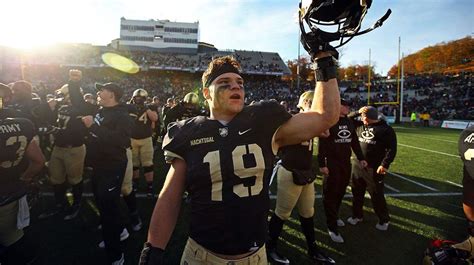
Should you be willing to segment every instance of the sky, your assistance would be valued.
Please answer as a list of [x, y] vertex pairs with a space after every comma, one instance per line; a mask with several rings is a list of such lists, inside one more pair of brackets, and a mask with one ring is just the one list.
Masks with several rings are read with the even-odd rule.
[[[0, 18], [0, 45], [29, 49], [58, 42], [87, 43], [106, 46], [111, 40], [119, 37], [121, 16], [130, 19], [168, 19], [172, 21], [187, 22], [199, 21], [200, 41], [214, 44], [219, 50], [230, 49], [278, 52], [285, 61], [298, 58], [299, 28], [297, 21], [297, 10], [299, 1], [295, 0], [116, 0], [83, 0], [79, 1], [59, 0], [15, 0], [2, 2], [2, 14]], [[401, 52], [406, 55], [417, 51], [425, 47], [474, 35], [474, 0], [374, 0], [364, 20], [362, 28], [370, 26], [390, 8], [393, 13], [382, 27], [370, 33], [355, 38], [342, 48], [340, 61], [343, 66], [358, 64], [367, 64], [369, 60], [369, 48], [371, 51], [371, 61], [377, 73], [385, 75], [390, 68], [398, 61], [398, 38], [401, 37]], [[305, 50], [301, 47], [301, 54], [306, 55]]]

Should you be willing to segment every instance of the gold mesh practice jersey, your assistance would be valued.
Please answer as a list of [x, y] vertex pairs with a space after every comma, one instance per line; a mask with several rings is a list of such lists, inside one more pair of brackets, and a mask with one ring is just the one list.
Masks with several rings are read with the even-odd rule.
[[163, 147], [166, 156], [183, 159], [187, 163], [186, 185], [191, 201], [191, 212], [190, 237], [206, 248], [216, 253], [231, 255], [246, 253], [263, 245], [266, 239], [267, 221], [269, 206], [268, 185], [273, 166], [274, 156], [272, 149], [272, 138], [278, 127], [291, 117], [277, 102], [261, 102], [246, 107], [227, 124], [201, 116], [170, 124], [168, 133], [165, 137]]

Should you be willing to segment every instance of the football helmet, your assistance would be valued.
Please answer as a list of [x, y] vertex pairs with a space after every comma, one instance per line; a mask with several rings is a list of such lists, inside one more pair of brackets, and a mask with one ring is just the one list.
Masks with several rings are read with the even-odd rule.
[[314, 96], [314, 91], [306, 91], [300, 95], [297, 107], [300, 109], [304, 109], [304, 105], [305, 101], [312, 101]]
[[144, 104], [148, 96], [148, 92], [144, 89], [135, 89], [132, 95], [132, 102], [136, 104]]
[[135, 89], [133, 93], [132, 98], [139, 97], [147, 98], [148, 96], [148, 94], [146, 90], [144, 89]]
[[425, 250], [423, 260], [423, 265], [469, 265], [473, 263], [469, 259], [470, 253], [464, 250], [453, 248], [454, 241], [436, 239], [431, 241], [429, 247]]
[[186, 103], [196, 105], [199, 103], [199, 97], [196, 93], [190, 92], [185, 95], [183, 99], [183, 103]]
[[[360, 31], [361, 23], [372, 3], [372, 0], [302, 0], [300, 3], [299, 18], [299, 22], [301, 30], [301, 42], [303, 46], [312, 57], [319, 51], [327, 51], [332, 52], [334, 56], [337, 60], [338, 54], [335, 49], [341, 47], [353, 38], [353, 37], [367, 33], [382, 25], [384, 21], [388, 18], [391, 13], [390, 9], [371, 27], [364, 30]], [[336, 26], [337, 30], [333, 32], [324, 31], [319, 27], [330, 27]], [[310, 31], [306, 33], [305, 24], [309, 27]], [[339, 41], [333, 46], [329, 43]]]

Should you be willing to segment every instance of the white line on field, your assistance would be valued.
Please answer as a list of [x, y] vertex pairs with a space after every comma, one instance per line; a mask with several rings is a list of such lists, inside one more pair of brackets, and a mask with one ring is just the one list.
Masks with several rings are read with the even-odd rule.
[[391, 172], [388, 173], [390, 174], [397, 177], [412, 183], [416, 185], [420, 186], [432, 191], [439, 191], [436, 189], [431, 187], [418, 182], [405, 177], [395, 173]]
[[442, 152], [432, 150], [418, 147], [413, 146], [404, 144], [398, 143], [398, 145], [410, 148], [417, 149], [429, 152], [440, 154], [453, 157], [459, 158], [459, 155], [455, 155]]
[[426, 137], [414, 135], [408, 135], [408, 137], [412, 137], [425, 139], [438, 141], [442, 141], [446, 142], [453, 143], [457, 144], [459, 142], [455, 141], [442, 139], [436, 138]]
[[386, 188], [398, 193], [401, 191], [397, 189], [393, 187], [392, 187], [389, 185], [385, 183], [384, 185], [385, 187]]
[[446, 180], [446, 182], [453, 185], [458, 187], [463, 188], [463, 186], [457, 183], [452, 182], [448, 180]]

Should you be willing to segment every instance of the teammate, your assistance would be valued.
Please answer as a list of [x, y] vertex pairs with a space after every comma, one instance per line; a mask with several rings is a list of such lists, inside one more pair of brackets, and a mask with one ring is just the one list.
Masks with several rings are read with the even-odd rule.
[[[71, 97], [69, 90], [70, 85], [66, 84], [56, 91], [56, 96], [59, 102], [56, 108], [57, 119], [55, 125], [55, 141], [48, 166], [50, 179], [53, 186], [56, 206], [52, 211], [40, 215], [40, 219], [63, 211], [68, 205], [66, 197], [66, 191], [68, 182], [72, 187], [73, 201], [72, 205], [67, 211], [63, 220], [70, 220], [74, 218], [79, 214], [82, 198], [84, 165], [86, 153], [85, 138], [87, 130], [81, 120], [82, 116], [95, 114], [96, 108], [92, 106], [85, 110], [81, 107], [85, 104], [79, 105], [72, 104]], [[75, 69], [69, 72], [70, 82], [72, 86], [78, 86], [80, 76]], [[77, 101], [83, 101], [82, 94]]]
[[127, 109], [118, 103], [123, 95], [123, 91], [120, 87], [113, 83], [108, 83], [103, 85], [97, 83], [98, 95], [98, 102], [101, 107], [95, 117], [91, 116], [82, 117], [82, 121], [89, 130], [90, 152], [93, 170], [92, 177], [92, 183], [96, 202], [100, 212], [102, 231], [109, 263], [115, 265], [120, 265], [124, 263], [124, 256], [122, 247], [120, 243], [120, 235], [124, 229], [124, 225], [120, 217], [120, 201], [121, 187], [127, 164], [126, 148], [130, 146], [131, 128], [132, 127]]
[[202, 76], [203, 86], [203, 95], [210, 107], [210, 117], [201, 116], [171, 124], [163, 144], [166, 156], [171, 166], [151, 219], [147, 242], [142, 252], [140, 264], [162, 264], [162, 256], [176, 223], [184, 190], [188, 191], [191, 198], [190, 235], [182, 257], [181, 264], [267, 264], [265, 248], [269, 202], [268, 190], [269, 176], [272, 170], [274, 155], [279, 148], [288, 145], [297, 144], [310, 139], [324, 131], [337, 122], [339, 103], [339, 94], [334, 61], [327, 52], [320, 52], [315, 58], [321, 80], [317, 82], [314, 104], [311, 111], [300, 113], [292, 117], [276, 102], [261, 102], [244, 108], [244, 82], [238, 62], [229, 56], [213, 59]]
[[132, 129], [131, 142], [132, 150], [133, 172], [134, 190], [137, 190], [139, 178], [139, 169], [142, 165], [147, 185], [147, 195], [151, 197], [153, 194], [153, 177], [154, 173], [153, 160], [152, 122], [153, 123], [158, 121], [158, 114], [154, 111], [152, 106], [145, 105], [148, 94], [146, 90], [142, 89], [136, 89], [133, 93], [129, 106], [130, 108], [129, 112], [135, 119]]
[[464, 130], [461, 134], [459, 141], [459, 151], [461, 158], [463, 162], [463, 209], [468, 222], [468, 237], [465, 241], [452, 246], [459, 249], [467, 250], [470, 254], [469, 258], [474, 259], [474, 158], [474, 126], [470, 126]]
[[[316, 175], [312, 167], [313, 145], [313, 138], [299, 144], [282, 147], [279, 152], [279, 156], [281, 159], [277, 164], [275, 169], [278, 185], [276, 207], [269, 223], [269, 239], [267, 242], [267, 252], [269, 260], [277, 264], [290, 264], [289, 260], [277, 252], [277, 243], [285, 221], [289, 218], [294, 207], [297, 206], [302, 231], [306, 239], [308, 255], [313, 261], [328, 264], [334, 264], [334, 261], [319, 250], [316, 243], [314, 228], [314, 207], [315, 195], [314, 182]], [[314, 95], [314, 91], [307, 91], [300, 96], [298, 106], [301, 112], [310, 111]]]
[[324, 175], [323, 184], [323, 203], [326, 215], [326, 219], [329, 235], [334, 242], [343, 243], [344, 241], [338, 230], [338, 226], [344, 226], [344, 222], [338, 218], [339, 209], [351, 176], [351, 149], [353, 150], [362, 168], [366, 168], [367, 164], [361, 150], [360, 144], [355, 131], [355, 127], [351, 119], [347, 117], [350, 110], [350, 105], [348, 101], [341, 99], [340, 117], [338, 123], [329, 129], [330, 134], [328, 138], [320, 137], [318, 147], [318, 161], [320, 173]]
[[183, 100], [169, 110], [164, 118], [164, 129], [167, 130], [168, 125], [172, 122], [177, 122], [175, 121], [183, 120], [197, 116], [201, 114], [199, 110], [199, 96], [195, 93], [191, 92], [186, 94]]
[[384, 176], [387, 172], [388, 168], [395, 158], [397, 150], [397, 139], [394, 130], [383, 120], [379, 120], [377, 109], [371, 106], [364, 106], [357, 113], [361, 115], [362, 121], [355, 121], [357, 135], [361, 146], [362, 152], [367, 162], [367, 168], [362, 168], [358, 162], [353, 161], [352, 166], [353, 215], [346, 220], [351, 224], [355, 225], [363, 220], [363, 211], [364, 195], [367, 190], [370, 194], [374, 210], [380, 221], [376, 225], [376, 229], [383, 231], [388, 229], [390, 219], [384, 194]]
[[9, 89], [6, 85], [0, 83], [0, 264], [32, 264], [36, 259], [36, 253], [35, 246], [24, 238], [23, 228], [29, 225], [29, 219], [28, 204], [26, 200], [27, 185], [32, 182], [34, 177], [44, 166], [45, 160], [37, 142], [34, 138], [36, 132], [33, 125], [29, 120], [21, 118], [12, 118], [4, 108], [3, 103], [3, 99]]

